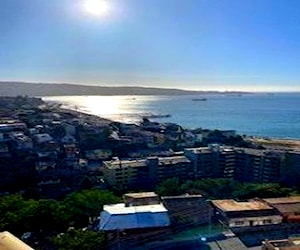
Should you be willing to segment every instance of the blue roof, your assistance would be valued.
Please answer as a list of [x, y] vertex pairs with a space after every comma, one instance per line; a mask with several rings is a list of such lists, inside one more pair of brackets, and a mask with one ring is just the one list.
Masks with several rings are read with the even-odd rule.
[[161, 204], [149, 205], [139, 206], [125, 207], [125, 204], [120, 204], [112, 205], [108, 206], [104, 206], [104, 210], [105, 211], [101, 212], [99, 230], [119, 230], [130, 229], [145, 228], [164, 227], [170, 225], [170, 220], [166, 208]]

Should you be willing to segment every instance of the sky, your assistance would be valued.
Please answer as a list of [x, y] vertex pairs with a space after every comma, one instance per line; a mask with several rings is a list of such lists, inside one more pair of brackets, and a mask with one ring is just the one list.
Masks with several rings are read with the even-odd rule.
[[87, 0], [0, 0], [0, 81], [24, 81], [35, 82], [72, 83], [107, 86], [143, 86], [205, 90], [287, 91], [300, 91], [300, 0], [294, 0], [105, 0], [109, 10], [103, 15], [95, 15], [85, 10], [84, 5]]

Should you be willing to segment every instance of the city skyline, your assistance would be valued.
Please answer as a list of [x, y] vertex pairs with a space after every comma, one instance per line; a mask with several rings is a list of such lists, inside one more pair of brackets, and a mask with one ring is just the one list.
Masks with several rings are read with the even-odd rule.
[[300, 91], [300, 75], [299, 71], [300, 61], [300, 49], [297, 43], [300, 37], [300, 3], [295, 0], [286, 1], [276, 0], [248, 1], [228, 0], [224, 1], [212, 0], [189, 0], [185, 1], [175, 0], [97, 0], [106, 4], [105, 11], [94, 11], [86, 6], [87, 0], [54, 0], [50, 1], [28, 0], [2, 0], [0, 6], [0, 81], [16, 81], [69, 83], [106, 86], [134, 86], [207, 90], [276, 91]]

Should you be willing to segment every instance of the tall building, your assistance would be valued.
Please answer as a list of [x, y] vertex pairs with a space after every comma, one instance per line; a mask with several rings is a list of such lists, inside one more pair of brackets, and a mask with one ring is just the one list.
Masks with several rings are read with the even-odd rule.
[[[243, 148], [215, 145], [211, 145], [207, 147], [190, 148], [184, 149], [184, 155], [168, 157], [150, 157], [146, 159], [132, 160], [116, 160], [104, 162], [104, 166], [103, 171], [106, 182], [112, 186], [117, 186], [121, 188], [152, 188], [163, 181], [167, 179], [175, 177], [181, 180], [189, 180], [207, 178], [224, 178], [236, 180], [242, 182], [269, 183], [274, 183], [279, 182], [282, 175], [282, 166], [290, 166], [290, 168], [297, 168], [298, 164], [291, 156], [291, 160], [287, 162], [285, 159], [285, 153], [277, 151]], [[299, 159], [298, 156], [293, 158]]]
[[278, 152], [272, 151], [255, 149], [241, 148], [236, 148], [236, 156], [237, 160], [236, 169], [236, 180], [244, 182], [267, 183], [274, 183], [279, 182], [280, 178], [280, 171], [284, 155], [282, 152]]
[[212, 145], [208, 147], [195, 148], [191, 148], [185, 149], [184, 153], [186, 157], [192, 161], [193, 165], [193, 172], [194, 178], [234, 178], [235, 169], [236, 161], [235, 152], [234, 148], [226, 146]]
[[278, 182], [280, 179], [280, 173], [284, 157], [284, 153], [279, 152], [264, 150], [214, 145], [207, 147], [185, 149], [185, 156], [193, 162], [193, 174], [195, 178], [223, 178], [234, 179], [238, 181], [245, 182], [267, 183]]
[[184, 156], [173, 156], [171, 157], [150, 157], [146, 159], [134, 160], [121, 160], [105, 161], [104, 163], [103, 172], [105, 181], [111, 186], [116, 186], [122, 188], [128, 188], [132, 189], [141, 188], [152, 188], [159, 183], [167, 179], [175, 177], [183, 179], [189, 179], [193, 177], [192, 165], [191, 161]]

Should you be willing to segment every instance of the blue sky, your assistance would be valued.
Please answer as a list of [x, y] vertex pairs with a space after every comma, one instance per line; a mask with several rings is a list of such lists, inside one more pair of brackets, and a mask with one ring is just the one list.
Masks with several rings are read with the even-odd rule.
[[109, 5], [109, 13], [104, 16], [95, 16], [84, 11], [83, 4], [85, 0], [0, 0], [0, 80], [14, 80], [40, 82], [60, 82], [93, 84], [115, 86], [126, 85], [168, 87], [191, 89], [273, 91], [300, 91], [300, 0], [294, 0], [106, 0]]

